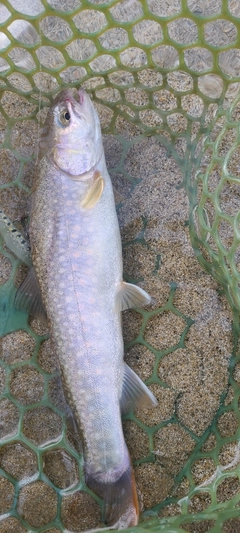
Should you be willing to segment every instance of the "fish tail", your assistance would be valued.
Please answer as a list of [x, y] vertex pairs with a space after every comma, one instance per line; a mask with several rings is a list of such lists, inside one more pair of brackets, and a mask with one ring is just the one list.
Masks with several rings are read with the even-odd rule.
[[[104, 520], [108, 526], [112, 526], [116, 529], [125, 529], [138, 524], [139, 512], [139, 508], [135, 480], [132, 466], [129, 458], [127, 467], [117, 479], [106, 479], [114, 477], [108, 474], [98, 476], [97, 478], [90, 474], [86, 474], [86, 482], [89, 488], [103, 499], [104, 503]], [[104, 476], [106, 478], [105, 483], [103, 480]]]

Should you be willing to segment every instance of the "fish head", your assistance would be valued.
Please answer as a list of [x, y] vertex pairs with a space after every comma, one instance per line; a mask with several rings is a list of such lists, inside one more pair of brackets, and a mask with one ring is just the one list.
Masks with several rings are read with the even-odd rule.
[[54, 101], [48, 114], [42, 133], [40, 144], [41, 153], [49, 158], [54, 165], [74, 179], [80, 179], [86, 173], [93, 169], [102, 157], [103, 153], [102, 138], [99, 117], [88, 94], [82, 89], [78, 90], [76, 98], [69, 89], [60, 92]]

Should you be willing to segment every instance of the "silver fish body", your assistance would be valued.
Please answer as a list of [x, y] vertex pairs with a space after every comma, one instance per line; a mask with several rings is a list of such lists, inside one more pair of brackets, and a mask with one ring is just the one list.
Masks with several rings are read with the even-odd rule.
[[[51, 338], [61, 366], [67, 393], [71, 391], [68, 398], [73, 405], [75, 414], [84, 431], [86, 461], [94, 469], [101, 470], [122, 462], [125, 449], [120, 420], [119, 398], [123, 372], [123, 360], [119, 361], [119, 354], [123, 352], [120, 315], [114, 312], [115, 301], [112, 286], [119, 283], [122, 279], [121, 264], [121, 246], [115, 210], [109, 210], [109, 203], [113, 202], [111, 186], [106, 181], [104, 194], [92, 212], [80, 209], [81, 198], [85, 196], [86, 183], [69, 182], [69, 178], [62, 174], [46, 161], [43, 166], [44, 178], [35, 191], [30, 229], [30, 235], [34, 266], [51, 326]], [[104, 217], [105, 232], [99, 222]]]
[[121, 411], [125, 411], [128, 405], [139, 404], [156, 405], [155, 398], [141, 381], [124, 363], [121, 318], [121, 310], [135, 302], [148, 303], [150, 298], [142, 289], [123, 283], [121, 242], [111, 182], [105, 163], [99, 121], [91, 101], [84, 91], [79, 91], [79, 103], [74, 99], [69, 91], [63, 91], [59, 96], [53, 106], [44, 130], [41, 145], [42, 154], [33, 194], [30, 223], [30, 238], [33, 264], [50, 325], [52, 345], [58, 357], [63, 378], [67, 400], [72, 409], [84, 439], [85, 474], [87, 485], [104, 499], [106, 522], [121, 529], [138, 523], [138, 506], [133, 472], [122, 429]]

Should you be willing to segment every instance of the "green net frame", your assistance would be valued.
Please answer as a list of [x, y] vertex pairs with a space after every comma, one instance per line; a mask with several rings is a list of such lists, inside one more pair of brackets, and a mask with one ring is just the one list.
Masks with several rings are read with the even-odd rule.
[[[152, 505], [146, 505], [142, 520], [136, 529], [177, 533], [183, 531], [221, 533], [240, 531], [239, 506], [240, 501], [239, 480], [239, 384], [240, 230], [239, 190], [240, 42], [240, 6], [236, 0], [122, 0], [42, 0], [26, 1], [12, 0], [0, 5], [0, 109], [1, 206], [12, 220], [26, 207], [36, 157], [39, 129], [54, 95], [62, 88], [84, 86], [95, 102], [111, 152], [119, 151], [120, 156], [113, 160], [110, 170], [113, 180], [120, 175], [123, 184], [119, 187], [118, 208], [124, 203], [124, 194], [130, 195], [142, 181], [125, 165], [127, 154], [145, 139], [154, 138], [177, 163], [182, 172], [184, 188], [189, 199], [189, 230], [193, 248], [202, 267], [215, 278], [231, 309], [233, 349], [228, 364], [228, 385], [221, 394], [218, 408], [206, 429], [196, 434], [182, 423], [176, 413], [151, 425], [135, 413], [125, 417], [126, 438], [131, 451], [131, 435], [143, 438], [144, 446], [142, 456], [133, 459], [136, 472], [145, 470], [143, 481], [152, 476], [161, 477], [162, 467], [156, 451], [157, 438], [176, 428], [187, 441], [188, 451], [178, 472], [172, 476], [167, 494]], [[2, 238], [0, 245], [2, 272], [0, 291], [0, 330], [2, 337], [0, 369], [0, 532], [5, 533], [79, 531], [100, 525], [101, 502], [85, 485], [79, 447], [66, 422], [66, 410], [56, 363], [52, 358], [47, 330], [12, 307], [16, 285], [24, 275], [24, 268], [6, 247]], [[159, 374], [159, 364], [168, 355], [183, 349], [194, 320], [175, 303], [177, 284], [171, 283], [164, 303], [151, 310], [135, 310], [132, 316], [136, 324], [136, 334], [126, 342], [126, 353], [140, 346], [152, 357], [152, 369], [145, 382], [151, 387], [160, 386], [167, 395], [169, 388]], [[180, 333], [171, 344], [161, 349], [152, 342], [149, 327], [163, 316], [177, 322]], [[137, 230], [123, 239], [124, 253], [139, 246], [148, 254], [149, 246], [145, 235], [149, 221], [142, 217]], [[210, 470], [202, 484], [195, 473], [198, 466]], [[162, 250], [156, 250], [153, 272], [158, 273]], [[132, 282], [142, 282], [141, 275], [125, 273]], [[223, 429], [225, 420], [232, 428], [229, 432]]]

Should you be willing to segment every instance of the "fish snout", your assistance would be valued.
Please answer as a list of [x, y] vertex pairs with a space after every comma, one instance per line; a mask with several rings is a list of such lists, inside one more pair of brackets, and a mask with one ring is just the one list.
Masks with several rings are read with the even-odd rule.
[[79, 100], [79, 104], [81, 105], [85, 102], [84, 101], [86, 95], [86, 91], [85, 93], [84, 89], [80, 88], [78, 91]]

